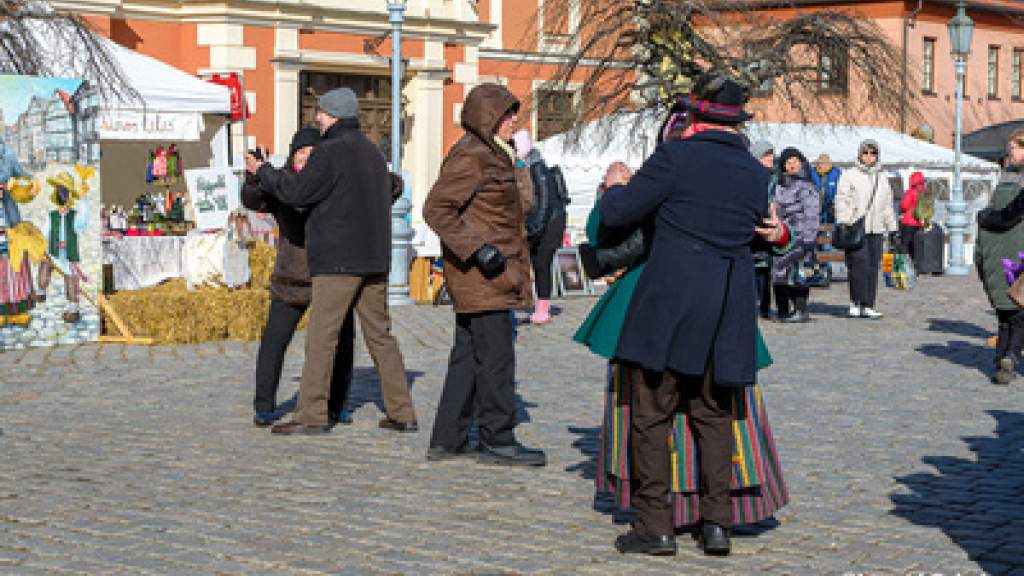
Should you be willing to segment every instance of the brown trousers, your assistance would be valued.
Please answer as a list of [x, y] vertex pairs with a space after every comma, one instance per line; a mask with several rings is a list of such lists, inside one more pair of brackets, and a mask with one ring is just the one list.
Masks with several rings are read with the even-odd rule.
[[729, 495], [732, 473], [732, 455], [734, 440], [732, 428], [733, 390], [713, 384], [710, 367], [702, 377], [680, 375], [670, 372], [657, 372], [631, 366], [625, 371], [632, 391], [631, 420], [633, 472], [632, 495], [636, 515], [635, 529], [642, 535], [654, 536], [674, 534], [670, 494], [672, 477], [669, 442], [674, 416], [680, 406], [688, 415], [698, 444], [700, 476], [700, 517], [726, 527], [731, 527], [733, 514]]
[[388, 416], [394, 420], [405, 423], [415, 422], [416, 418], [402, 357], [397, 341], [392, 334], [387, 301], [387, 275], [360, 276], [342, 275], [313, 276], [310, 320], [307, 332], [305, 358], [295, 419], [307, 426], [328, 426], [328, 402], [339, 334], [349, 310], [353, 307], [358, 317], [367, 348], [374, 362], [380, 380], [384, 405]]

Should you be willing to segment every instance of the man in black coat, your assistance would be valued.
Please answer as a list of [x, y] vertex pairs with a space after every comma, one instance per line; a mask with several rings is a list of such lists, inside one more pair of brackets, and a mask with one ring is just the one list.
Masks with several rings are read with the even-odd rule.
[[631, 301], [616, 352], [617, 359], [625, 364], [632, 395], [632, 448], [635, 467], [633, 501], [637, 516], [634, 529], [616, 539], [619, 551], [671, 556], [676, 550], [669, 494], [671, 479], [668, 439], [674, 411], [680, 402], [689, 415], [699, 445], [701, 544], [707, 554], [728, 554], [732, 511], [729, 493], [732, 470], [732, 402], [740, 387], [754, 384], [756, 314], [754, 272], [751, 249], [760, 226], [770, 219], [771, 230], [760, 229], [773, 241], [783, 234], [775, 218], [769, 218], [769, 172], [752, 157], [735, 126], [751, 117], [742, 110], [743, 89], [725, 77], [707, 77], [698, 82], [693, 96], [683, 101], [691, 114], [684, 139], [661, 144], [630, 181], [612, 176], [600, 206], [602, 224], [611, 227], [634, 226], [654, 214], [656, 224], [650, 256]]
[[382, 154], [359, 130], [357, 98], [350, 88], [338, 88], [319, 97], [317, 117], [323, 137], [292, 186], [277, 186], [273, 168], [248, 154], [246, 169], [258, 175], [272, 194], [282, 203], [307, 212], [306, 243], [312, 286], [311, 316], [306, 339], [306, 356], [294, 421], [272, 427], [273, 434], [322, 433], [329, 431], [328, 398], [339, 333], [350, 308], [356, 310], [368, 349], [380, 377], [386, 414], [379, 427], [404, 432], [415, 432], [418, 428], [401, 352], [390, 328], [387, 300], [387, 275], [390, 265], [392, 180]]

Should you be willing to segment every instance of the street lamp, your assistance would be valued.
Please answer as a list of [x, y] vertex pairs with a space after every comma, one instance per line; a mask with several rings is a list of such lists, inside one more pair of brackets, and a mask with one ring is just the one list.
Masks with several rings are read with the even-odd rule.
[[951, 55], [955, 61], [956, 79], [955, 149], [954, 170], [950, 201], [948, 205], [949, 216], [947, 222], [950, 238], [950, 253], [946, 273], [952, 275], [966, 275], [968, 271], [965, 258], [964, 236], [968, 223], [966, 216], [966, 204], [963, 197], [961, 169], [962, 131], [962, 115], [965, 71], [967, 58], [970, 54], [974, 23], [965, 13], [966, 0], [958, 0], [956, 14], [947, 25], [951, 48]]
[[[392, 206], [392, 253], [388, 292], [388, 303], [394, 305], [402, 305], [414, 303], [410, 297], [408, 255], [414, 233], [407, 219], [412, 205], [404, 193]], [[387, 7], [392, 28], [391, 85], [391, 155], [392, 171], [402, 177], [401, 149], [402, 141], [401, 118], [402, 56], [401, 47], [401, 37], [407, 0], [387, 0]]]

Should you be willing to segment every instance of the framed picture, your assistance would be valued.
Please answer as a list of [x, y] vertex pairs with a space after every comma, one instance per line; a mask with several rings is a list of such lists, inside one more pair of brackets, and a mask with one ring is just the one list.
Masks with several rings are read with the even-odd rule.
[[240, 206], [240, 181], [230, 168], [203, 168], [186, 170], [185, 176], [191, 202], [195, 213], [196, 227], [201, 230], [222, 229], [226, 226], [229, 213]]
[[559, 291], [563, 296], [581, 296], [590, 294], [589, 282], [583, 271], [581, 259], [577, 247], [566, 247], [556, 251], [554, 263]]

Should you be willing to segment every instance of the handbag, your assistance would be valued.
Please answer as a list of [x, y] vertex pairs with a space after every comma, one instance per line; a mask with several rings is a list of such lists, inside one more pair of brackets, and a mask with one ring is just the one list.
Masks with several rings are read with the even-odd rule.
[[876, 174], [872, 194], [864, 215], [857, 219], [852, 224], [837, 223], [834, 228], [832, 243], [836, 248], [849, 251], [856, 250], [863, 246], [865, 237], [865, 220], [866, 216], [870, 211], [874, 201], [877, 189], [879, 175]]
[[1020, 307], [1024, 308], [1024, 274], [1017, 277], [1013, 283], [1008, 287], [1007, 294], [1010, 299]]
[[819, 264], [814, 258], [812, 251], [808, 255], [792, 262], [788, 265], [786, 273], [787, 284], [792, 287], [805, 288], [829, 288], [831, 281], [831, 271], [827, 264], [823, 265]]

